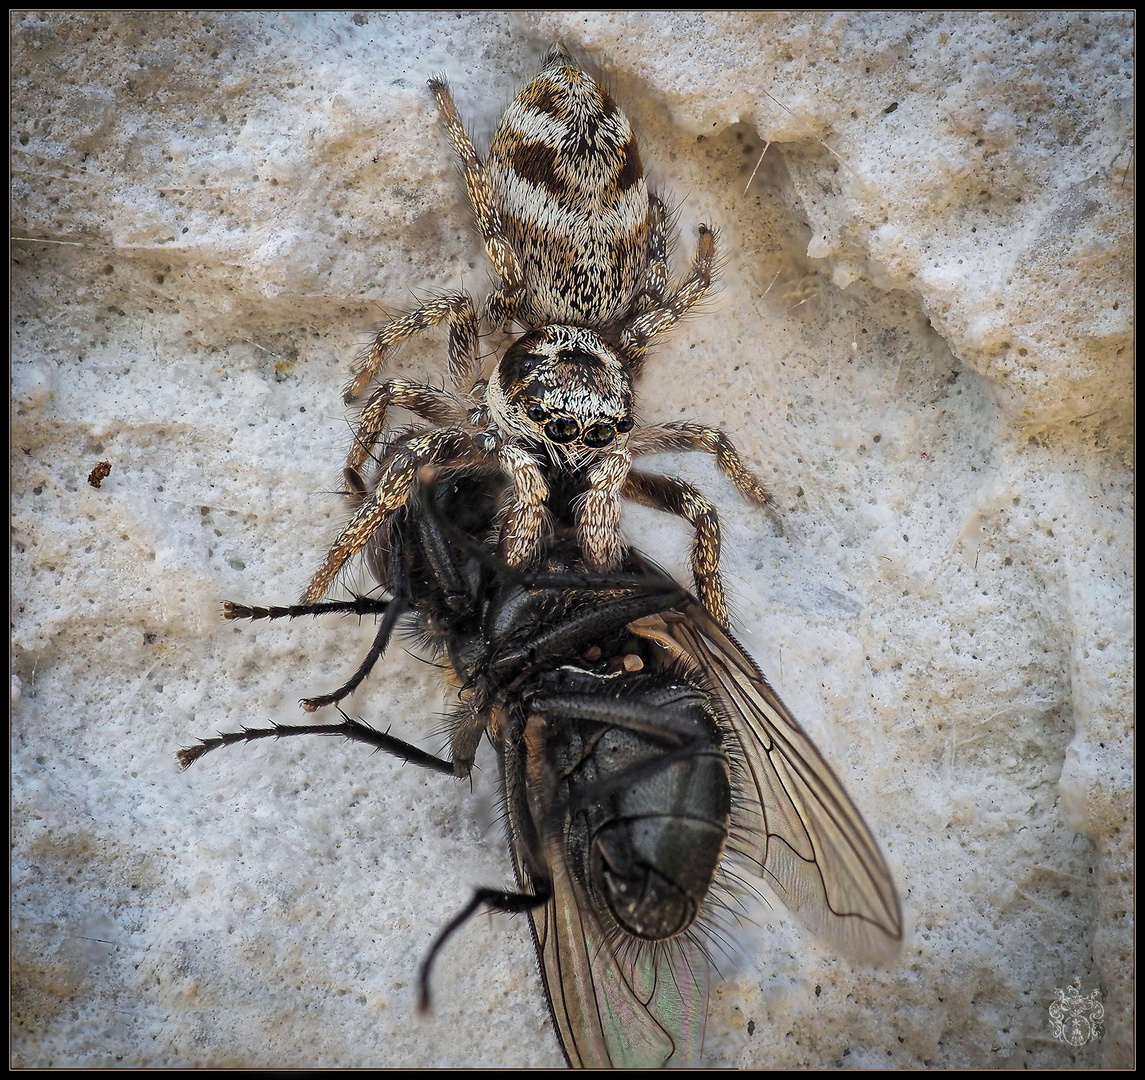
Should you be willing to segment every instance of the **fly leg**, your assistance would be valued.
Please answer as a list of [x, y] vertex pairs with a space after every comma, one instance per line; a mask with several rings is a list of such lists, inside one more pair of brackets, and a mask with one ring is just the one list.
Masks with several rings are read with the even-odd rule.
[[300, 703], [304, 710], [311, 712], [330, 704], [335, 704], [353, 692], [367, 676], [386, 648], [398, 620], [408, 608], [408, 587], [405, 582], [390, 582], [394, 593], [393, 600], [384, 600], [367, 597], [357, 597], [350, 601], [283, 606], [265, 608], [242, 605], [231, 602], [224, 602], [223, 616], [228, 620], [294, 618], [303, 616], [336, 613], [366, 615], [373, 614], [382, 616], [376, 636], [367, 656], [353, 676], [337, 690], [329, 694], [303, 699]]
[[430, 994], [429, 983], [432, 964], [440, 950], [451, 936], [483, 906], [491, 910], [512, 914], [528, 912], [547, 903], [551, 896], [551, 889], [547, 882], [536, 882], [534, 893], [504, 891], [490, 888], [478, 888], [469, 903], [439, 932], [422, 964], [419, 979], [419, 1011], [426, 1012], [430, 1009]]
[[452, 762], [429, 753], [405, 741], [379, 731], [359, 720], [355, 720], [342, 711], [342, 722], [334, 724], [292, 725], [274, 725], [268, 728], [244, 728], [241, 732], [220, 733], [217, 737], [201, 740], [198, 745], [182, 749], [176, 753], [181, 768], [185, 769], [207, 753], [220, 747], [267, 738], [280, 738], [298, 735], [310, 735], [341, 736], [349, 741], [360, 742], [400, 758], [405, 762], [452, 776], [455, 771]]

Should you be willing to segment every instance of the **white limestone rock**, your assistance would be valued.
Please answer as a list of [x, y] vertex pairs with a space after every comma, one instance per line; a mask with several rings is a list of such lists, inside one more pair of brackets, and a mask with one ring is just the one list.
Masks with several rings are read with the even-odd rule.
[[[221, 599], [286, 602], [296, 597], [344, 518], [338, 470], [350, 435], [339, 393], [351, 360], [389, 313], [446, 288], [485, 289], [489, 275], [425, 81], [442, 70], [480, 137], [555, 37], [601, 61], [638, 131], [653, 180], [680, 205], [682, 263], [703, 220], [721, 229], [720, 292], [653, 354], [640, 393], [647, 418], [697, 418], [723, 426], [776, 493], [783, 536], [694, 455], [663, 463], [711, 491], [723, 514], [727, 574], [744, 642], [838, 769], [889, 852], [911, 929], [899, 964], [876, 971], [838, 959], [782, 918], [747, 932], [714, 997], [706, 1048], [714, 1066], [1054, 1067], [1132, 1062], [1133, 26], [1129, 13], [318, 14], [26, 12], [12, 12], [13, 298], [12, 432], [13, 1062], [25, 1066], [560, 1065], [524, 920], [476, 919], [440, 957], [433, 1018], [415, 1017], [415, 972], [433, 935], [477, 886], [512, 879], [496, 808], [495, 762], [487, 754], [474, 791], [353, 748], [304, 740], [228, 750], [179, 775], [172, 752], [201, 734], [299, 718], [297, 698], [338, 684], [366, 650], [374, 629], [347, 623], [233, 627], [217, 618]], [[434, 747], [444, 701], [439, 674], [396, 649], [351, 704], [360, 715]], [[1074, 978], [1106, 995], [1105, 1039], [1075, 1050], [1052, 1039], [1047, 1006]], [[628, 535], [683, 573], [689, 536], [682, 524], [633, 510]], [[446, 372], [443, 336], [404, 349], [395, 369], [438, 380]], [[84, 481], [98, 460], [113, 465], [98, 491]]]

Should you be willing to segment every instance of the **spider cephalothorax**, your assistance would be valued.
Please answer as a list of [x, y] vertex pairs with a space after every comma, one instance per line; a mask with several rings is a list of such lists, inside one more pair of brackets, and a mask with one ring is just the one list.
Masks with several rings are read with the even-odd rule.
[[[501, 525], [500, 553], [513, 566], [534, 561], [545, 537], [548, 468], [570, 469], [583, 486], [577, 530], [584, 560], [592, 569], [613, 569], [621, 554], [620, 513], [624, 497], [685, 517], [697, 531], [691, 560], [700, 597], [724, 624], [729, 613], [719, 575], [719, 525], [714, 507], [698, 490], [681, 480], [632, 471], [633, 457], [665, 450], [706, 450], [747, 497], [764, 504], [768, 495], [720, 430], [689, 423], [636, 426], [632, 385], [650, 346], [703, 298], [712, 281], [716, 234], [702, 225], [690, 272], [672, 289], [668, 281], [669, 217], [661, 200], [649, 191], [631, 123], [597, 79], [577, 67], [563, 49], [556, 46], [500, 119], [486, 163], [473, 146], [443, 79], [430, 81], [461, 168], [475, 221], [499, 281], [479, 312], [467, 293], [443, 295], [384, 327], [358, 365], [345, 394], [349, 403], [365, 392], [391, 352], [403, 342], [442, 321], [448, 325], [451, 391], [394, 378], [379, 385], [363, 409], [346, 467], [356, 488], [371, 457], [378, 463], [371, 494], [360, 506], [304, 593], [310, 603], [323, 596], [348, 558], [362, 551], [380, 526], [406, 502], [418, 468], [496, 462], [513, 484]], [[482, 325], [500, 329], [512, 321], [526, 330], [504, 354], [487, 381], [479, 379], [477, 348]], [[387, 440], [388, 409], [403, 406], [435, 426]]]
[[491, 419], [498, 429], [542, 444], [576, 461], [611, 446], [634, 427], [632, 377], [622, 358], [598, 333], [586, 328], [558, 325], [529, 332], [517, 340], [497, 363], [486, 389], [485, 399]]

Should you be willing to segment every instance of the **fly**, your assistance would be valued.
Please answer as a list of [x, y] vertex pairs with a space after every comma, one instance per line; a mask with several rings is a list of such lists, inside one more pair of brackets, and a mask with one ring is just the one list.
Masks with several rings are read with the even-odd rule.
[[[760, 878], [814, 930], [860, 958], [890, 959], [902, 942], [901, 910], [894, 883], [876, 841], [837, 777], [742, 647], [700, 603], [640, 554], [629, 549], [618, 571], [580, 573], [574, 523], [567, 507], [536, 571], [507, 567], [490, 547], [505, 480], [493, 469], [419, 479], [415, 496], [368, 548], [367, 563], [390, 596], [276, 608], [227, 605], [228, 618], [272, 618], [335, 612], [379, 615], [379, 634], [360, 669], [338, 691], [304, 702], [311, 709], [339, 701], [359, 685], [384, 650], [401, 616], [409, 614], [432, 651], [446, 658], [459, 693], [447, 756], [437, 756], [342, 713], [341, 723], [270, 727], [220, 735], [178, 753], [183, 768], [220, 745], [300, 734], [341, 735], [440, 773], [468, 777], [480, 739], [487, 736], [499, 758], [508, 835], [518, 887], [479, 889], [433, 943], [421, 970], [421, 1005], [428, 1006], [432, 961], [454, 932], [481, 908], [528, 913], [555, 1029], [568, 1062], [575, 1067], [697, 1066], [701, 1061], [714, 919], [745, 877]], [[361, 480], [348, 476], [355, 497], [364, 498]]]

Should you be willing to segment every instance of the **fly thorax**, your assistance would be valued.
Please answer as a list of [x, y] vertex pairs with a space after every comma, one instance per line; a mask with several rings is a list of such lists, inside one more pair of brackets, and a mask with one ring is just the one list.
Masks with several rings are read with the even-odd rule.
[[485, 395], [491, 419], [500, 431], [546, 447], [555, 461], [581, 462], [624, 443], [634, 424], [632, 375], [620, 354], [595, 331], [575, 326], [549, 326], [523, 335], [507, 350], [492, 372]]

